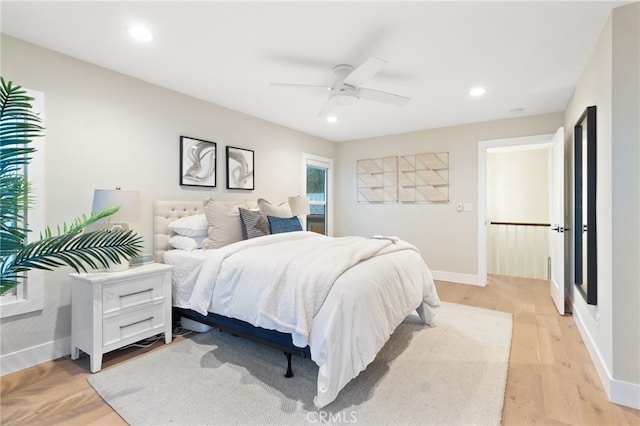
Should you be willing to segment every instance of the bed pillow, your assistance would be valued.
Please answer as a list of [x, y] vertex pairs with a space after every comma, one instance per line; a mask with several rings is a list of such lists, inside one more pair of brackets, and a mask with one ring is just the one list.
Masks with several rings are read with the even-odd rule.
[[267, 218], [259, 211], [248, 210], [243, 208], [239, 208], [239, 212], [242, 222], [243, 238], [248, 239], [263, 236], [270, 234], [269, 224]]
[[174, 235], [173, 237], [169, 238], [168, 243], [172, 248], [177, 249], [189, 251], [195, 250], [203, 247], [203, 243], [207, 238], [207, 236], [193, 237], [189, 237], [181, 235]]
[[260, 198], [257, 202], [259, 210], [263, 215], [268, 216], [279, 217], [283, 217], [287, 218], [293, 216], [291, 209], [288, 202], [284, 202], [276, 206], [272, 204], [268, 201], [264, 199]]
[[267, 216], [271, 233], [274, 234], [281, 233], [298, 231], [302, 231], [301, 221], [295, 216], [286, 218], [270, 216]]
[[173, 221], [168, 224], [169, 229], [177, 234], [189, 237], [196, 237], [207, 236], [208, 232], [208, 223], [204, 213], [180, 218]]
[[204, 202], [205, 215], [208, 223], [208, 239], [204, 244], [204, 249], [220, 248], [229, 244], [243, 240], [241, 221], [239, 211], [239, 207], [247, 208], [246, 202], [240, 202], [236, 204], [232, 204], [214, 201], [210, 199]]

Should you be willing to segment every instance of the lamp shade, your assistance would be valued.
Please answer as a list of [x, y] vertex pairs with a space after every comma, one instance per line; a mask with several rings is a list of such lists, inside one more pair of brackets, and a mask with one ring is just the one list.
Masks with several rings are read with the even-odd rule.
[[140, 208], [141, 200], [139, 191], [131, 190], [119, 190], [121, 189], [112, 190], [96, 189], [94, 193], [92, 212], [97, 213], [107, 208], [117, 206], [121, 208], [115, 214], [108, 217], [107, 220], [112, 223], [127, 223], [138, 222], [140, 219]]
[[294, 197], [288, 197], [288, 203], [294, 216], [307, 216], [310, 212], [310, 208], [309, 201], [307, 197], [296, 196]]

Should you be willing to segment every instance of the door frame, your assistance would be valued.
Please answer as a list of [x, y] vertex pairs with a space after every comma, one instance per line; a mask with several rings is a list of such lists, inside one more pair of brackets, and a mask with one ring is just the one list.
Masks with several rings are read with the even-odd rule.
[[[477, 276], [477, 285], [486, 286], [487, 282], [487, 201], [487, 151], [492, 148], [533, 148], [543, 146], [551, 146], [551, 142], [555, 133], [545, 134], [502, 139], [484, 140], [478, 142], [478, 223], [477, 221], [478, 234], [477, 238], [478, 244], [477, 251], [478, 255]], [[549, 197], [551, 197], [551, 191], [549, 191]]]

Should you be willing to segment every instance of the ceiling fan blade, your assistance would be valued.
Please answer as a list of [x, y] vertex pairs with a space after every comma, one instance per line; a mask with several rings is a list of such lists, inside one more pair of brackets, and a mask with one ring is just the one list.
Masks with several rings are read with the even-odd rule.
[[371, 57], [366, 61], [362, 64], [356, 68], [344, 79], [344, 83], [354, 87], [358, 87], [378, 73], [388, 62], [376, 57]]
[[327, 86], [317, 85], [293, 84], [283, 83], [271, 83], [270, 86], [272, 87], [293, 88], [314, 89], [322, 89], [328, 91], [331, 89]]
[[323, 106], [321, 110], [319, 112], [317, 116], [320, 117], [325, 117], [329, 115], [334, 109], [335, 105], [332, 103], [330, 99], [323, 105]]
[[403, 106], [407, 104], [411, 99], [411, 98], [406, 97], [378, 90], [365, 88], [359, 88], [358, 91], [360, 98], [365, 99], [372, 101]]

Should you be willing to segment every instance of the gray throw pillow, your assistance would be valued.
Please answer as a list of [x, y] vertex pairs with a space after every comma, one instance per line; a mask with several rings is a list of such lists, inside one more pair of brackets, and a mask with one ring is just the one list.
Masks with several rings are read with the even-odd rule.
[[249, 210], [243, 208], [239, 208], [239, 211], [242, 223], [243, 233], [246, 239], [258, 237], [270, 234], [269, 224], [265, 216], [261, 212]]

